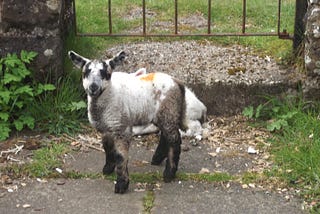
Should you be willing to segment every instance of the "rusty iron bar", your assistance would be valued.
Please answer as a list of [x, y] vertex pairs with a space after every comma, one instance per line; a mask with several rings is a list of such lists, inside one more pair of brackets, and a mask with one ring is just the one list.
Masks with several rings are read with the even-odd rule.
[[175, 18], [174, 22], [175, 26], [175, 33], [177, 36], [178, 32], [178, 0], [175, 0], [175, 5], [174, 3], [175, 11]]
[[[125, 34], [127, 33], [119, 34], [97, 33], [78, 33], [77, 35], [82, 37], [86, 36], [91, 37], [97, 36], [98, 37], [104, 36], [115, 37], [188, 37], [197, 36], [210, 37], [215, 36], [219, 37], [226, 36], [241, 36], [245, 37], [250, 36], [279, 36], [278, 33], [270, 33], [264, 32], [266, 33], [244, 33], [246, 34], [240, 33], [213, 33], [209, 34], [205, 33], [185, 34], [148, 34], [144, 35], [139, 33], [133, 34]], [[286, 39], [292, 39], [286, 31], [280, 33], [281, 38]]]
[[75, 0], [72, 0], [72, 6], [73, 16], [74, 28], [73, 26], [74, 34], [77, 36], [78, 35], [77, 30], [77, 24], [76, 15], [76, 11]]
[[242, 22], [242, 33], [245, 34], [246, 26], [246, 0], [243, 0], [243, 7]]
[[208, 34], [211, 34], [211, 0], [208, 0], [208, 32], [207, 30]]
[[280, 36], [280, 32], [281, 22], [281, 0], [278, 0], [278, 16], [277, 31], [279, 36]]
[[143, 34], [145, 37], [146, 33], [146, 8], [145, 10], [146, 7], [145, 0], [143, 0], [142, 3], [143, 9], [142, 7], [143, 17]]
[[281, 17], [281, 0], [278, 0], [278, 16], [277, 29], [278, 35], [280, 35], [280, 31], [281, 23], [280, 25]]
[[278, 0], [278, 14], [277, 33], [259, 32], [261, 33], [246, 33], [246, 5], [247, 1], [243, 0], [243, 4], [242, 31], [237, 33], [211, 33], [211, 21], [212, 7], [211, 9], [212, 0], [208, 0], [208, 19], [207, 25], [208, 23], [207, 33], [199, 33], [191, 34], [193, 33], [183, 34], [178, 34], [178, 0], [175, 0], [174, 5], [175, 9], [174, 20], [174, 34], [156, 34], [158, 33], [153, 34], [147, 33], [146, 28], [146, 5], [145, 0], [142, 0], [142, 12], [143, 30], [142, 34], [140, 33], [135, 33], [131, 34], [127, 33], [114, 34], [112, 31], [112, 19], [111, 4], [111, 0], [108, 0], [108, 9], [109, 33], [78, 33], [76, 26], [77, 21], [76, 18], [76, 9], [75, 0], [72, 0], [73, 4], [73, 9], [75, 28], [74, 26], [75, 35], [82, 37], [188, 37], [197, 36], [206, 37], [210, 37], [217, 36], [215, 37], [232, 36], [246, 37], [249, 36], [277, 36], [281, 39], [293, 39], [293, 37], [288, 34], [286, 30], [280, 31], [281, 23], [281, 0]]
[[111, 6], [111, 0], [108, 0], [108, 15], [109, 29], [109, 33], [111, 36], [112, 32], [112, 21]]

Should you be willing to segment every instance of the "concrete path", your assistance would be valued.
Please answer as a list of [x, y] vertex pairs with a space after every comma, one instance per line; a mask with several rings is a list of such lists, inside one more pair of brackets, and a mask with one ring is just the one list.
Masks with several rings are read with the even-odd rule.
[[[131, 213], [144, 213], [144, 198], [147, 194], [141, 183], [130, 183], [129, 191], [124, 195], [114, 194], [114, 181], [99, 179], [53, 179], [48, 181], [27, 179], [17, 182], [17, 190], [10, 192], [0, 190], [0, 214], [27, 213], [75, 213], [79, 214], [98, 213], [113, 213], [118, 214]], [[151, 213], [162, 213], [166, 214], [173, 213], [228, 213], [247, 214], [266, 213], [264, 214], [277, 213], [286, 214], [303, 213], [301, 200], [294, 197], [287, 199], [281, 194], [255, 188], [244, 189], [240, 184], [233, 182], [227, 184], [175, 180], [171, 183], [157, 182], [154, 186], [154, 201]], [[253, 156], [247, 156], [225, 159], [218, 157], [211, 157], [207, 154], [211, 148], [205, 145], [200, 144], [190, 147], [181, 154], [180, 172], [190, 172], [197, 173], [204, 167], [212, 171], [218, 170], [234, 174], [241, 172], [252, 165]], [[104, 163], [104, 153], [96, 150], [90, 150], [86, 152], [75, 152], [66, 156], [64, 171], [75, 170], [81, 172], [100, 172]], [[156, 144], [147, 146], [137, 143], [131, 147], [130, 154], [129, 172], [136, 173], [158, 172], [162, 173], [164, 166], [153, 166], [149, 164]]]
[[[68, 214], [75, 213], [79, 214], [98, 213], [108, 213], [125, 214], [144, 213], [143, 198], [147, 193], [134, 190], [136, 184], [131, 184], [128, 193], [121, 195], [113, 193], [114, 185], [112, 181], [98, 179], [90, 180], [83, 179], [75, 180], [60, 180], [51, 180], [46, 183], [40, 183], [36, 181], [27, 181], [25, 187], [21, 187], [16, 191], [12, 193], [5, 193], [0, 199], [0, 213], [4, 214], [35, 213], [44, 213], [49, 214], [64, 213]], [[303, 213], [301, 209], [300, 202], [296, 199], [288, 201], [279, 195], [261, 191], [249, 190], [245, 190], [235, 184], [228, 188], [210, 183], [189, 182], [183, 182], [161, 183], [161, 187], [155, 191], [155, 201], [151, 213], [161, 213], [165, 214], [172, 213], [221, 213], [250, 214], [263, 213], [267, 214], [274, 213], [288, 214]]]

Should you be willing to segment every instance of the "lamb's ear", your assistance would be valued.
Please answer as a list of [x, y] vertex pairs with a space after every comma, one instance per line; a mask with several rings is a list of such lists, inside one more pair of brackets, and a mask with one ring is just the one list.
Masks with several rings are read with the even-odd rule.
[[116, 56], [109, 60], [109, 64], [113, 70], [117, 65], [120, 65], [124, 60], [127, 55], [124, 51], [120, 51], [122, 52], [119, 52]]
[[69, 51], [68, 54], [69, 57], [73, 63], [77, 68], [82, 69], [84, 65], [90, 61], [90, 60], [78, 54], [73, 51]]
[[147, 73], [146, 70], [146, 68], [142, 68], [138, 69], [135, 73], [133, 73], [134, 76], [138, 76], [143, 75]]

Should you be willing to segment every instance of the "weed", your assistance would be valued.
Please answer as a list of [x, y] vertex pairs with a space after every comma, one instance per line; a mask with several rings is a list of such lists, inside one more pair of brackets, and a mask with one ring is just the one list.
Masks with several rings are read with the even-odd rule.
[[25, 164], [16, 164], [8, 165], [0, 170], [5, 174], [9, 175], [12, 178], [17, 178], [29, 176], [30, 177], [57, 177], [62, 176], [56, 170], [56, 168], [60, 168], [63, 164], [62, 160], [62, 156], [69, 151], [66, 145], [61, 143], [57, 144], [52, 143], [47, 146], [37, 150], [33, 151], [32, 161]]
[[266, 126], [267, 130], [272, 132], [278, 130], [280, 130], [288, 126], [289, 124], [288, 122], [298, 113], [298, 109], [292, 108], [291, 108], [287, 105], [291, 105], [292, 101], [298, 101], [299, 104], [303, 101], [301, 100], [290, 100], [295, 98], [291, 96], [289, 96], [284, 99], [286, 100], [281, 101], [280, 98], [276, 98], [266, 97], [267, 101], [263, 104], [258, 105], [255, 109], [253, 106], [245, 107], [242, 113], [242, 114], [247, 117], [251, 119], [261, 120], [268, 120], [266, 124]]
[[[276, 176], [290, 186], [293, 186], [302, 190], [301, 193], [306, 200], [315, 204], [313, 209], [318, 212], [320, 196], [320, 158], [319, 154], [320, 148], [320, 122], [319, 117], [320, 107], [320, 103], [303, 101], [302, 96], [296, 97], [288, 97], [282, 100], [275, 98], [270, 99], [267, 105], [263, 105], [262, 111], [265, 116], [263, 119], [267, 120], [267, 126], [269, 130], [275, 132], [271, 141], [271, 151], [274, 161], [274, 166], [269, 172], [265, 173], [268, 177]], [[245, 110], [245, 115], [254, 117], [253, 108], [249, 107]], [[246, 176], [242, 180], [251, 180], [250, 176]], [[262, 117], [256, 119], [261, 121]]]
[[46, 177], [53, 176], [57, 173], [55, 169], [61, 167], [63, 163], [61, 162], [62, 157], [61, 156], [67, 152], [67, 147], [63, 144], [51, 144], [50, 146], [42, 148], [33, 152], [33, 161], [25, 166], [25, 169], [31, 177]]
[[58, 80], [56, 84], [56, 91], [44, 93], [44, 95], [35, 100], [35, 101], [30, 109], [30, 113], [36, 118], [38, 125], [38, 129], [42, 131], [47, 132], [50, 134], [60, 134], [64, 133], [71, 134], [81, 130], [81, 123], [85, 122], [86, 104], [83, 100], [83, 96], [84, 97], [80, 82], [78, 80], [78, 85], [74, 85], [74, 80], [70, 75], [65, 77]]
[[35, 99], [40, 96], [43, 92], [50, 91], [55, 89], [54, 85], [37, 83], [33, 78], [32, 72], [26, 67], [38, 54], [34, 52], [27, 52], [22, 50], [19, 57], [15, 54], [9, 54], [5, 57], [0, 59], [0, 71], [3, 72], [3, 78], [0, 78], [0, 140], [3, 140], [9, 137], [10, 132], [14, 129], [21, 131], [25, 127], [32, 129], [34, 128], [36, 116], [29, 113], [28, 109], [30, 109]]
[[155, 197], [154, 192], [155, 191], [149, 190], [146, 194], [143, 199], [144, 213], [148, 214], [151, 213], [151, 209], [153, 208], [154, 204]]

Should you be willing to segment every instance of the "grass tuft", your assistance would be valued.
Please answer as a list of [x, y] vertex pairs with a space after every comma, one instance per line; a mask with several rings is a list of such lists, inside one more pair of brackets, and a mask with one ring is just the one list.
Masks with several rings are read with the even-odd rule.
[[151, 209], [154, 207], [154, 203], [155, 197], [154, 191], [150, 190], [149, 189], [143, 199], [144, 213], [147, 214], [151, 213]]
[[[260, 110], [264, 117], [256, 118], [257, 122], [261, 125], [260, 120], [266, 119], [267, 127], [273, 133], [273, 137], [271, 140], [271, 151], [274, 162], [274, 166], [270, 171], [265, 173], [269, 178], [276, 176], [281, 181], [286, 183], [286, 185], [301, 189], [302, 195], [308, 202], [312, 202], [317, 212], [320, 211], [317, 207], [320, 207], [320, 158], [319, 154], [320, 148], [320, 102], [308, 102], [304, 101], [301, 95], [297, 97], [288, 97], [282, 100], [274, 98], [268, 101], [268, 105], [264, 105]], [[245, 180], [256, 179], [249, 176], [242, 178]], [[275, 128], [270, 129], [270, 126]]]

